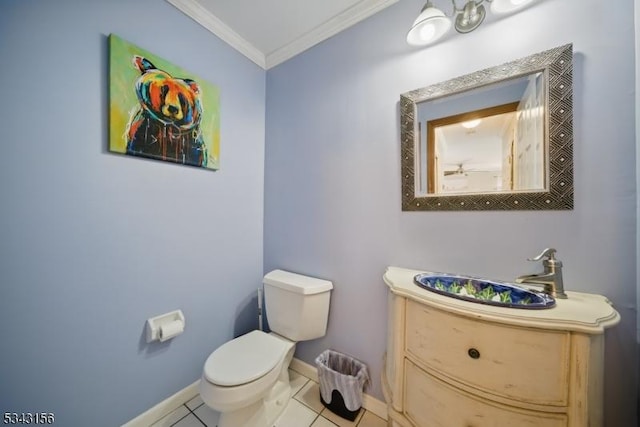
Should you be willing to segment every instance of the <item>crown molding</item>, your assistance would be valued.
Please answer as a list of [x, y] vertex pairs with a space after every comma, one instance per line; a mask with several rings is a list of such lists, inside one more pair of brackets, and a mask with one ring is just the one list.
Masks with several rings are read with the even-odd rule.
[[165, 0], [181, 11], [225, 42], [262, 68], [266, 70], [266, 62], [265, 55], [254, 46], [234, 31], [222, 21], [194, 0]]
[[268, 69], [280, 64], [302, 52], [382, 10], [400, 0], [363, 0], [297, 39], [286, 45], [266, 55], [234, 31], [222, 21], [202, 6], [195, 0], [166, 0], [181, 11], [264, 69]]
[[282, 47], [266, 55], [266, 69], [271, 68], [295, 56], [346, 29], [384, 9], [396, 3], [399, 0], [363, 0], [355, 5], [315, 28], [301, 37]]

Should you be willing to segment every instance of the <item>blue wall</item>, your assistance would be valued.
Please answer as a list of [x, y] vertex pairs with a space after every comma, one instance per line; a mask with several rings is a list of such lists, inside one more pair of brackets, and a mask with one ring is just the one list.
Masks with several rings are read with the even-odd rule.
[[[114, 426], [127, 421], [199, 378], [204, 358], [223, 341], [254, 326], [254, 294], [264, 272], [277, 267], [334, 280], [328, 337], [299, 345], [297, 356], [308, 362], [328, 346], [354, 355], [369, 363], [374, 381], [369, 393], [382, 398], [379, 381], [385, 344], [386, 290], [380, 278], [388, 265], [461, 272], [506, 279], [537, 270], [524, 259], [553, 244], [565, 264], [566, 288], [606, 294], [623, 315], [623, 323], [607, 334], [606, 425], [635, 425], [636, 367], [636, 214], [633, 1], [624, 0], [614, 9], [594, 0], [541, 1], [525, 13], [487, 24], [469, 36], [457, 36], [428, 49], [411, 49], [403, 37], [424, 1], [405, 0], [268, 72], [265, 109], [265, 72], [163, 1], [3, 0], [0, 9], [0, 51], [3, 94], [0, 110], [3, 154], [0, 158], [0, 343], [0, 411], [54, 411], [61, 426]], [[569, 42], [575, 43], [575, 148], [576, 208], [570, 212], [405, 213], [400, 210], [399, 94]], [[114, 32], [221, 87], [221, 171], [213, 172], [112, 154], [107, 151], [107, 35]], [[143, 335], [145, 318], [181, 307], [187, 318], [187, 331], [167, 344], [146, 346]], [[177, 227], [185, 218], [198, 227]]]
[[[636, 223], [636, 247], [637, 253], [640, 252], [640, 228], [638, 225], [640, 221], [640, 135], [637, 130], [640, 125], [640, 109], [636, 108], [635, 111], [636, 138], [636, 210], [637, 214]], [[640, 8], [636, 6], [634, 11], [635, 23], [635, 52], [636, 58], [640, 57]], [[640, 104], [640, 68], [636, 63], [635, 76], [635, 94], [636, 106]], [[640, 308], [640, 263], [636, 265], [637, 303]], [[637, 333], [638, 348], [640, 353], [640, 313], [637, 313], [638, 328]], [[640, 408], [640, 383], [638, 386], [639, 393], [638, 400], [638, 408]], [[638, 357], [638, 367], [640, 373], [640, 357]]]
[[[61, 426], [115, 426], [126, 422], [198, 379], [209, 352], [234, 335], [255, 327], [255, 294], [263, 275], [263, 199], [265, 100], [265, 72], [164, 1], [3, 0], [0, 9], [2, 152], [0, 159], [0, 328], [0, 411], [52, 411]], [[216, 172], [109, 153], [107, 149], [108, 35], [112, 32], [188, 70], [221, 88], [221, 170]], [[188, 322], [184, 333], [166, 344], [145, 345], [143, 333], [146, 318], [181, 308]]]
[[[426, 49], [409, 48], [403, 38], [425, 0], [409, 0], [400, 2], [267, 72], [267, 112], [265, 198], [265, 271], [277, 266], [335, 281], [327, 337], [298, 345], [297, 357], [309, 362], [325, 348], [331, 347], [361, 358], [371, 367], [373, 382], [370, 392], [381, 399], [380, 375], [385, 344], [387, 292], [381, 278], [386, 265], [465, 273], [507, 280], [541, 268], [525, 260], [546, 247], [555, 247], [565, 266], [565, 288], [604, 294], [612, 300], [622, 316], [622, 323], [607, 334], [605, 405], [607, 426], [636, 426], [636, 218], [634, 66], [635, 62], [633, 0], [621, 0], [614, 8], [595, 0], [540, 1], [522, 13], [488, 23], [469, 35], [457, 35]], [[401, 212], [399, 94], [567, 43], [574, 43], [575, 210], [559, 212]]]

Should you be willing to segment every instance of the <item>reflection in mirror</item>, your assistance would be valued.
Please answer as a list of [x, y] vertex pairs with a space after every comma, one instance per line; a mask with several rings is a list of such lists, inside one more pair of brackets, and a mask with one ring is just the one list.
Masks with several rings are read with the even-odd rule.
[[566, 45], [518, 60], [406, 93], [401, 95], [401, 121], [403, 210], [474, 210], [573, 209], [572, 131], [572, 45]]
[[[432, 194], [481, 193], [505, 191], [536, 191], [545, 189], [546, 168], [545, 145], [545, 94], [543, 72], [539, 72], [465, 93], [464, 97], [448, 97], [418, 104], [417, 113], [421, 151], [427, 155], [421, 161], [425, 161], [418, 191], [420, 195]], [[478, 108], [469, 112], [468, 108]]]

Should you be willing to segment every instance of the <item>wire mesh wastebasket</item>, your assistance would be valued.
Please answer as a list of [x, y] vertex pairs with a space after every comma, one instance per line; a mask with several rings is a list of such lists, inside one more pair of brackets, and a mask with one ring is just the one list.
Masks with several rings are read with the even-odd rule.
[[325, 350], [314, 360], [318, 371], [321, 403], [335, 414], [353, 422], [362, 408], [362, 398], [364, 387], [369, 381], [369, 375], [367, 367], [364, 363], [350, 356], [331, 350]]

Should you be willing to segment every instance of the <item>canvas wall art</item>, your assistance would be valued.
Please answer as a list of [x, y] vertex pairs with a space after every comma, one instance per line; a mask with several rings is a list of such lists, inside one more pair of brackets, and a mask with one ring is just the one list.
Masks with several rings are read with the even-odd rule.
[[219, 91], [216, 86], [169, 62], [112, 34], [109, 38], [110, 51], [109, 78], [109, 102], [110, 118], [109, 149], [114, 152], [172, 162], [215, 170], [219, 169], [220, 140]]

